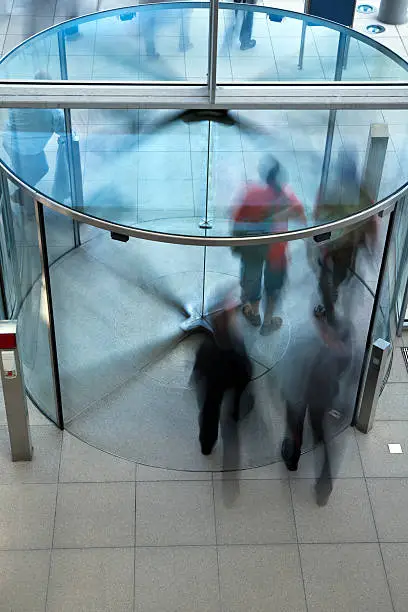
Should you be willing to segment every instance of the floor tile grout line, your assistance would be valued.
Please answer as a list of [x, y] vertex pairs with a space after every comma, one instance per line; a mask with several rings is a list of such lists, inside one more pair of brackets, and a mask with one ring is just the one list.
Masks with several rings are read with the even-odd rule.
[[220, 574], [219, 553], [218, 540], [217, 525], [216, 512], [215, 497], [214, 476], [213, 472], [211, 478], [211, 483], [213, 503], [213, 515], [214, 519], [215, 539], [215, 546], [217, 562], [218, 591], [218, 595], [219, 605], [220, 612], [223, 612], [223, 606], [221, 594], [221, 578]]
[[57, 477], [56, 489], [55, 502], [55, 508], [53, 522], [53, 527], [51, 545], [49, 557], [49, 569], [47, 581], [45, 601], [45, 610], [47, 610], [48, 602], [49, 587], [50, 583], [51, 576], [52, 562], [52, 552], [54, 548], [54, 543], [56, 523], [57, 509], [59, 489], [59, 481], [62, 459], [63, 444], [64, 438], [63, 432], [60, 439], [60, 450], [58, 466]]
[[137, 541], [136, 543], [137, 525], [137, 462], [135, 465], [135, 480], [134, 485], [135, 489], [134, 494], [134, 545], [133, 566], [133, 612], [136, 612], [136, 549]]
[[[134, 549], [147, 549], [156, 550], [160, 549], [195, 548], [217, 548], [221, 549], [234, 548], [262, 548], [285, 547], [295, 547], [298, 542], [278, 541], [264, 543], [254, 542], [220, 544], [216, 546], [212, 543], [188, 544], [144, 545], [135, 546], [133, 545], [120, 545], [84, 546], [48, 547], [18, 548], [14, 547], [4, 548], [0, 548], [0, 553], [25, 552], [43, 552], [48, 551], [51, 553], [56, 551], [99, 550], [121, 549], [125, 550]], [[408, 546], [408, 540], [386, 540], [378, 541], [374, 540], [344, 541], [299, 541], [299, 547], [305, 546], [310, 547], [322, 546], [326, 547], [347, 546], [353, 547], [363, 545], [404, 545]]]
[[296, 516], [293, 499], [292, 481], [289, 478], [289, 487], [290, 499], [293, 517], [295, 531], [298, 554], [299, 564], [302, 581], [306, 612], [309, 610], [308, 606], [306, 590], [302, 561], [300, 546], [297, 527]]
[[365, 471], [361, 454], [359, 445], [357, 441], [358, 450], [363, 469], [364, 480], [366, 489], [371, 512], [373, 519], [374, 526], [377, 538], [378, 547], [383, 567], [385, 577], [387, 585], [392, 608], [394, 612], [396, 612], [393, 599], [389, 580], [382, 549], [376, 520], [372, 501]]

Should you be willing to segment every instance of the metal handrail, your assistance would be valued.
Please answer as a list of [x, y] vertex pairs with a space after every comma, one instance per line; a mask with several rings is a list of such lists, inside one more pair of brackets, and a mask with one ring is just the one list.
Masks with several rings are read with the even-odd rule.
[[308, 238], [352, 226], [382, 212], [393, 210], [397, 201], [408, 193], [408, 183], [373, 206], [341, 219], [317, 226], [277, 233], [246, 237], [206, 236], [201, 236], [174, 234], [132, 227], [95, 217], [66, 206], [39, 192], [16, 176], [1, 160], [0, 169], [5, 172], [11, 181], [20, 187], [35, 200], [55, 212], [60, 213], [78, 222], [87, 224], [97, 228], [127, 236], [151, 241], [175, 244], [203, 246], [253, 246]]

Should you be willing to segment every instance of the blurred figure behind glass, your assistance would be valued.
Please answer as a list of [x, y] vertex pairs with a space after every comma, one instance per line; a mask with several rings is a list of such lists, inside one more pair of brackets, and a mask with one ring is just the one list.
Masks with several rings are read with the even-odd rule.
[[[304, 223], [306, 222], [303, 206], [288, 186], [284, 184], [282, 177], [283, 172], [280, 164], [273, 156], [268, 156], [260, 162], [259, 173], [264, 184], [252, 184], [248, 185], [240, 201], [233, 212], [233, 225], [232, 234], [236, 237], [246, 237], [287, 231], [289, 219], [297, 219]], [[233, 247], [233, 253], [241, 255], [241, 298], [243, 306], [242, 311], [247, 320], [254, 326], [262, 325], [261, 334], [266, 335], [282, 326], [282, 319], [274, 315], [275, 307], [286, 280], [288, 259], [286, 242], [274, 242], [276, 243], [253, 246]], [[266, 305], [262, 322], [260, 313], [262, 289], [266, 296]]]
[[[54, 133], [60, 135], [65, 133], [64, 112], [60, 109], [30, 109], [20, 108], [18, 109], [10, 109], [3, 136], [3, 146], [10, 158], [12, 169], [22, 180], [34, 187], [48, 173], [49, 167], [44, 150]], [[50, 80], [49, 74], [42, 71], [36, 74], [36, 79]], [[20, 202], [18, 189], [12, 198]]]
[[[365, 247], [370, 254], [375, 246], [377, 234], [377, 226], [375, 216], [349, 227], [332, 232], [331, 240], [319, 249], [319, 287], [323, 303], [315, 308], [315, 316], [326, 316], [329, 322], [333, 322], [335, 317], [335, 306], [338, 297], [340, 286], [349, 280], [356, 266], [357, 254]], [[366, 208], [373, 204], [358, 175], [357, 168], [356, 155], [353, 151], [343, 150], [339, 152], [335, 172], [335, 176], [327, 188], [318, 197], [315, 208], [314, 217], [319, 224], [341, 219]]]

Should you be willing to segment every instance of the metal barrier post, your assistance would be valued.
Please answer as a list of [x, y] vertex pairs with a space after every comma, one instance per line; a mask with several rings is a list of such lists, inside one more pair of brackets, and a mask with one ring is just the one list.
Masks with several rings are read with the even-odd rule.
[[26, 401], [23, 371], [18, 350], [16, 333], [17, 321], [0, 321], [0, 358], [1, 375], [10, 442], [12, 461], [30, 461], [32, 457], [32, 447], [27, 406]]
[[373, 343], [371, 350], [365, 382], [359, 411], [356, 422], [356, 426], [361, 432], [366, 433], [371, 430], [374, 420], [382, 383], [389, 356], [391, 352], [391, 344], [380, 338]]
[[388, 124], [371, 124], [368, 141], [365, 162], [361, 182], [368, 195], [373, 202], [377, 201], [382, 178], [389, 137]]
[[407, 19], [407, 14], [408, 4], [407, 0], [381, 0], [378, 15], [378, 21], [388, 24], [394, 25], [398, 25], [406, 23]]

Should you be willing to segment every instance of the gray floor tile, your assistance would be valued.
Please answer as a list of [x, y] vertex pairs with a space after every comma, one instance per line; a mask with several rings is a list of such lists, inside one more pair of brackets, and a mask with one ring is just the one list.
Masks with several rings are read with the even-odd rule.
[[379, 540], [383, 542], [408, 542], [408, 529], [407, 514], [406, 510], [408, 506], [408, 479], [390, 478], [376, 478], [367, 480], [368, 488], [373, 510]]
[[[364, 470], [366, 477], [408, 477], [408, 422], [404, 421], [394, 421], [386, 422], [376, 421], [373, 428], [368, 434], [356, 432], [358, 444], [360, 451]], [[402, 450], [402, 454], [390, 454], [388, 447], [388, 443], [397, 443], [401, 444]]]
[[54, 15], [56, 4], [56, 0], [14, 0], [12, 10], [12, 15], [20, 15], [26, 17], [29, 22], [31, 16], [45, 17], [49, 17]]
[[134, 549], [57, 550], [52, 552], [50, 580], [47, 601], [47, 612], [116, 612], [133, 612]]
[[381, 556], [378, 544], [326, 544], [322, 545], [300, 545], [302, 567], [308, 607], [309, 612], [392, 612], [393, 610]]
[[221, 597], [223, 612], [272, 612], [306, 612], [306, 607], [301, 575], [298, 550], [296, 545], [274, 545], [270, 546], [228, 546], [219, 548], [219, 562]]
[[57, 486], [52, 484], [27, 484], [23, 485], [0, 485], [0, 549], [46, 549], [51, 547], [54, 522]]
[[10, 15], [8, 14], [0, 14], [0, 33], [2, 34], [6, 34], [7, 32], [8, 27], [10, 18]]
[[[57, 0], [55, 14], [57, 16], [61, 16], [67, 18], [72, 17], [72, 0]], [[78, 4], [77, 8], [78, 14], [88, 14], [97, 11], [98, 4], [98, 0], [81, 0]]]
[[99, 450], [66, 433], [64, 435], [61, 461], [60, 482], [115, 482], [135, 481], [136, 464], [132, 462], [121, 459], [107, 453]]
[[[18, 45], [24, 40], [24, 35], [22, 34], [7, 34], [4, 41], [3, 50], [3, 55], [5, 55]], [[6, 73], [6, 78], [11, 78], [11, 75]], [[1, 26], [1, 22], [0, 20], [0, 24]]]
[[[350, 427], [329, 442], [329, 450], [331, 458], [331, 465], [333, 476], [340, 478], [359, 478], [363, 477], [362, 465], [356, 439], [354, 430]], [[323, 459], [322, 447], [317, 448], [302, 455], [299, 463], [298, 470], [290, 473], [290, 477], [294, 479], [303, 478], [313, 478], [320, 473]]]
[[3, 14], [11, 13], [13, 2], [15, 0], [0, 0], [0, 13]]
[[39, 427], [33, 426], [31, 430], [33, 449], [33, 456], [32, 461], [24, 462], [12, 462], [11, 457], [8, 431], [6, 427], [0, 427], [0, 484], [47, 483], [56, 483], [58, 480], [58, 476], [61, 448], [62, 434], [55, 426], [47, 427]]
[[[45, 17], [41, 16], [32, 16], [29, 18], [26, 16], [12, 14], [9, 23], [7, 31], [7, 35], [19, 35], [25, 37], [32, 35], [51, 26], [53, 23], [53, 17], [49, 16]], [[0, 21], [0, 29], [1, 27], [1, 19]]]
[[291, 501], [289, 483], [285, 481], [274, 480], [270, 481], [259, 481], [238, 480], [234, 481], [214, 482], [217, 540], [218, 544], [257, 544], [288, 543], [295, 542], [296, 538]]
[[136, 507], [136, 546], [200, 544], [215, 544], [215, 532], [212, 483], [203, 482], [161, 482], [151, 483], [143, 482], [137, 484]]
[[135, 483], [106, 483], [84, 484], [59, 484], [54, 539], [54, 547], [59, 548], [92, 547], [122, 547], [134, 545], [134, 509]]
[[215, 547], [204, 547], [194, 546], [190, 547], [143, 548], [136, 548], [135, 567], [135, 612], [194, 612], [220, 612], [217, 553]]
[[397, 347], [393, 354], [393, 358], [392, 365], [388, 382], [393, 383], [399, 382], [400, 383], [408, 383], [408, 375], [404, 360], [400, 349]]
[[50, 563], [50, 551], [40, 551], [0, 551], [0, 609], [5, 612], [11, 611], [22, 612], [44, 612]]
[[408, 402], [407, 383], [394, 383], [386, 385], [379, 399], [376, 415], [376, 421], [389, 420], [408, 420]]
[[408, 584], [407, 580], [408, 570], [408, 544], [397, 544], [381, 544], [381, 548], [385, 567], [388, 579], [395, 612], [406, 612], [408, 609]]
[[326, 506], [318, 507], [315, 500], [313, 480], [293, 480], [291, 484], [298, 538], [299, 542], [306, 543], [369, 542], [377, 540], [370, 504], [364, 479], [340, 479], [335, 481], [333, 491]]

